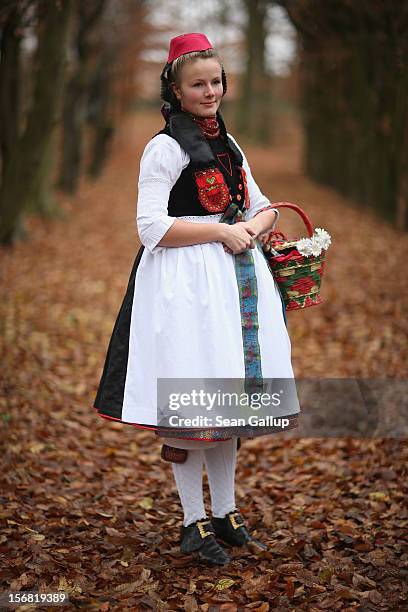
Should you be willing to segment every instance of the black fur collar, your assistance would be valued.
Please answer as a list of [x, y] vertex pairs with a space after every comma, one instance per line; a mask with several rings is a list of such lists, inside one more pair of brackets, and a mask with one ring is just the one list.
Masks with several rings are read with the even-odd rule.
[[[170, 115], [168, 122], [169, 130], [171, 135], [189, 155], [193, 164], [198, 168], [203, 168], [216, 167], [216, 161], [214, 155], [208, 142], [197, 125], [189, 114], [183, 111], [178, 111]], [[235, 164], [242, 167], [243, 159], [241, 152], [227, 135], [225, 124], [219, 110], [216, 114], [220, 127], [221, 133], [225, 138], [226, 142], [234, 157]]]

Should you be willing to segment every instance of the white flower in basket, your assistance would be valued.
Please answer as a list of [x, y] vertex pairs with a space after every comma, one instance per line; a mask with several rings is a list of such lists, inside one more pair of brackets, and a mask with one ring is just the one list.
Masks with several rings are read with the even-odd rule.
[[311, 240], [308, 238], [302, 238], [297, 241], [295, 245], [300, 254], [306, 256], [306, 257], [311, 255], [312, 254], [311, 249]]
[[306, 257], [313, 256], [317, 257], [321, 254], [322, 250], [327, 250], [331, 242], [331, 237], [326, 230], [320, 228], [316, 228], [311, 238], [302, 238], [297, 241], [295, 245], [297, 249], [300, 254]]
[[326, 230], [325, 230], [321, 228], [315, 228], [315, 233], [318, 237], [320, 241], [322, 249], [327, 250], [329, 246], [331, 243], [331, 237]]

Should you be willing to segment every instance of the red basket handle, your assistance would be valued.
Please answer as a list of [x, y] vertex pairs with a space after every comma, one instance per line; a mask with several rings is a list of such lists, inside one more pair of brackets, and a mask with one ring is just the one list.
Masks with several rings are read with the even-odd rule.
[[284, 207], [292, 209], [299, 214], [303, 221], [306, 227], [309, 237], [313, 236], [314, 228], [312, 223], [306, 212], [301, 209], [298, 205], [288, 202], [280, 202], [276, 203], [271, 203], [274, 208]]

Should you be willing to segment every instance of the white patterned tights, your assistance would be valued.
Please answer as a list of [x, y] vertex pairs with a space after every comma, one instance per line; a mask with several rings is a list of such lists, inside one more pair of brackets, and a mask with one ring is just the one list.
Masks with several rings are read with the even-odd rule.
[[203, 463], [205, 463], [208, 477], [211, 499], [211, 510], [214, 517], [222, 518], [231, 511], [236, 509], [235, 500], [235, 476], [237, 445], [237, 437], [226, 441], [220, 441], [205, 447], [205, 442], [196, 448], [189, 448], [187, 460], [182, 464], [172, 463], [173, 472], [184, 513], [183, 525], [187, 526], [197, 520], [206, 518], [203, 495]]

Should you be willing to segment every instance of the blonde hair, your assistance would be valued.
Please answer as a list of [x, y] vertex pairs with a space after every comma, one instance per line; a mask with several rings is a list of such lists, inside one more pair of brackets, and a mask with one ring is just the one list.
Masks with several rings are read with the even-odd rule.
[[168, 79], [170, 84], [174, 83], [178, 87], [180, 86], [181, 78], [181, 72], [184, 65], [190, 61], [200, 58], [206, 59], [207, 58], [214, 58], [218, 60], [222, 69], [222, 63], [218, 53], [215, 49], [211, 48], [203, 51], [195, 51], [182, 55], [174, 60], [172, 64]]

